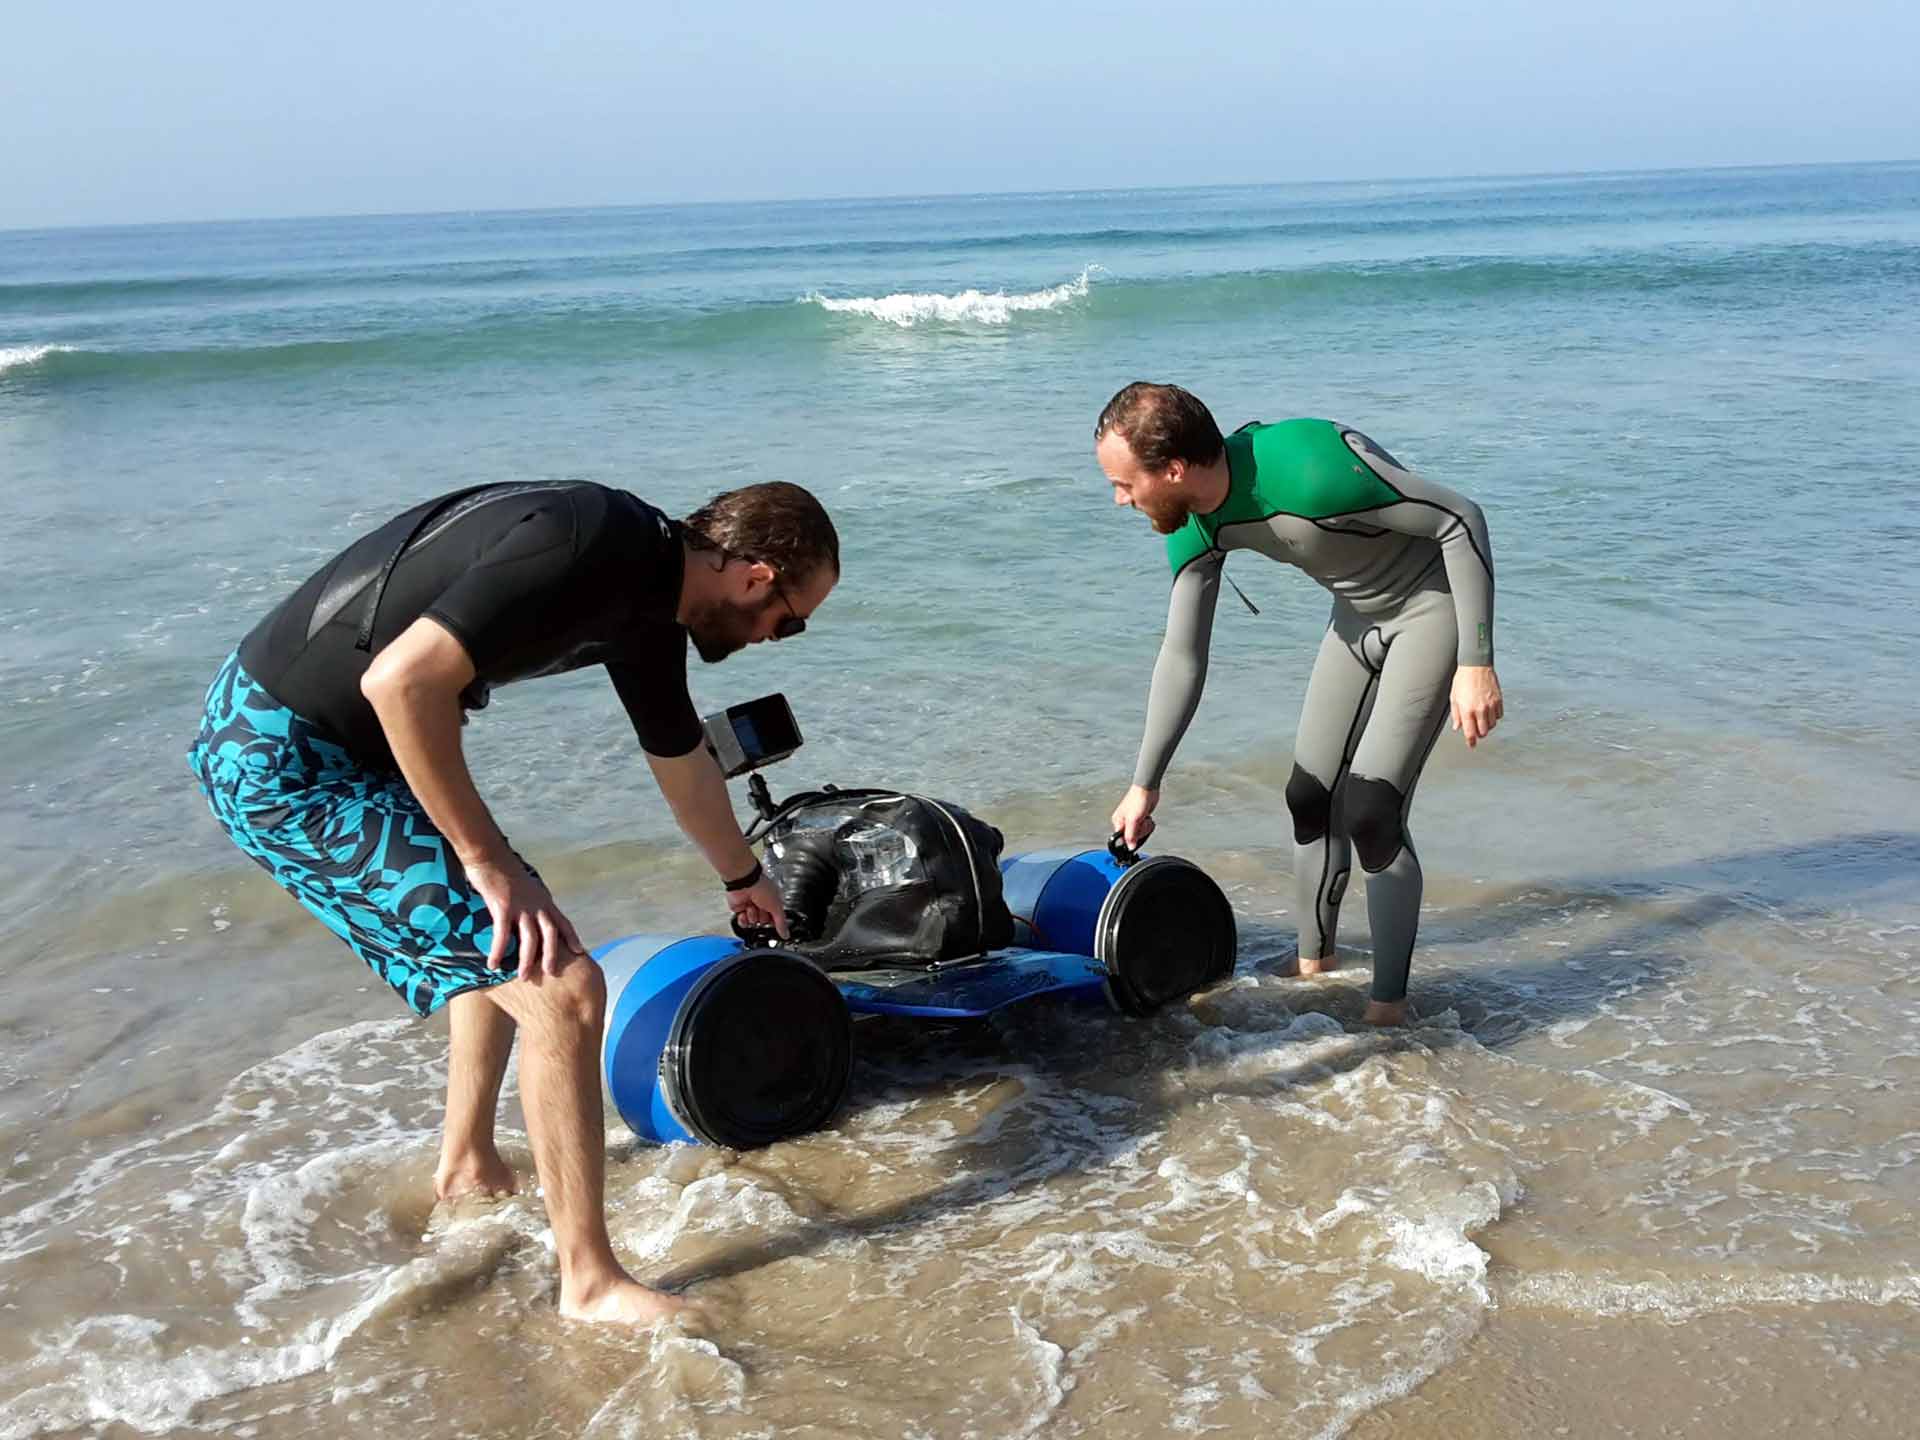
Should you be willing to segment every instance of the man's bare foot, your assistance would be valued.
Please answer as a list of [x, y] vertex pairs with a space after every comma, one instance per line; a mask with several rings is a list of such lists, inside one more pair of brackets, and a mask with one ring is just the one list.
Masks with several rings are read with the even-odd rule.
[[1369, 999], [1363, 1017], [1365, 1023], [1378, 1026], [1403, 1026], [1408, 1020], [1408, 1005], [1405, 999], [1394, 1002], [1381, 1002]]
[[474, 1198], [503, 1198], [517, 1193], [517, 1175], [496, 1151], [455, 1157], [443, 1157], [435, 1178], [435, 1194], [443, 1202]]
[[1301, 955], [1297, 957], [1297, 974], [1304, 977], [1318, 975], [1332, 971], [1337, 965], [1337, 955], [1330, 955], [1318, 958], [1311, 958]]
[[563, 1292], [559, 1309], [564, 1318], [589, 1323], [643, 1325], [655, 1324], [670, 1319], [688, 1309], [690, 1301], [648, 1288], [629, 1278], [624, 1277], [576, 1298]]

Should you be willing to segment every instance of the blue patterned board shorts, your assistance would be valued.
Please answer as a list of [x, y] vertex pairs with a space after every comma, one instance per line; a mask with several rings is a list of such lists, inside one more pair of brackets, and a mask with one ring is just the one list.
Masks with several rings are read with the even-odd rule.
[[237, 845], [356, 953], [421, 1017], [430, 1016], [458, 994], [510, 980], [517, 973], [512, 958], [496, 973], [485, 966], [493, 935], [491, 914], [449, 845], [400, 776], [368, 770], [309, 721], [283, 706], [248, 675], [235, 654], [227, 659], [208, 692], [203, 727], [188, 756], [214, 815]]

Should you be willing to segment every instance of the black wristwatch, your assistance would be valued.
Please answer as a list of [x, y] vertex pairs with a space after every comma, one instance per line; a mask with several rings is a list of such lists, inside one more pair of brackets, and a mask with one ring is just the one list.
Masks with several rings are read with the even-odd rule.
[[724, 882], [724, 889], [728, 892], [735, 892], [750, 888], [759, 882], [765, 873], [762, 866], [757, 859], [753, 868], [742, 877]]

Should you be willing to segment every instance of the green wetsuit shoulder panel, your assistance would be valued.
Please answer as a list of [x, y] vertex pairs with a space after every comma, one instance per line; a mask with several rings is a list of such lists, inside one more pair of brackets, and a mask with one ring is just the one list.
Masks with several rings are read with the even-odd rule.
[[1395, 504], [1403, 498], [1346, 444], [1345, 427], [1323, 419], [1294, 419], [1268, 425], [1248, 426], [1227, 441], [1230, 466], [1251, 470], [1250, 496], [1255, 503], [1250, 512], [1221, 519], [1223, 525], [1285, 513], [1314, 521]]
[[1351, 450], [1343, 437], [1343, 427], [1324, 419], [1294, 419], [1272, 424], [1249, 424], [1225, 439], [1230, 476], [1229, 494], [1220, 507], [1206, 515], [1192, 514], [1184, 526], [1167, 540], [1169, 562], [1174, 575], [1216, 546], [1219, 530], [1235, 524], [1259, 522], [1284, 513], [1314, 521], [1399, 503], [1403, 498]]

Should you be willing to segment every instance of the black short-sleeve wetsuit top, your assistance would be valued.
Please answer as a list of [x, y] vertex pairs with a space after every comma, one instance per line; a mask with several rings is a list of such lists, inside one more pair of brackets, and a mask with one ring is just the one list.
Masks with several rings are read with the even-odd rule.
[[461, 491], [418, 505], [355, 542], [319, 570], [244, 639], [239, 661], [255, 680], [284, 705], [333, 734], [355, 758], [372, 769], [398, 769], [385, 735], [359, 684], [374, 655], [424, 614], [458, 638], [475, 665], [477, 678], [460, 699], [468, 710], [484, 706], [490, 686], [604, 663], [645, 751], [665, 758], [686, 754], [702, 742], [702, 730], [685, 682], [687, 631], [675, 620], [684, 566], [680, 525], [627, 492], [585, 482], [547, 484], [502, 484]]

